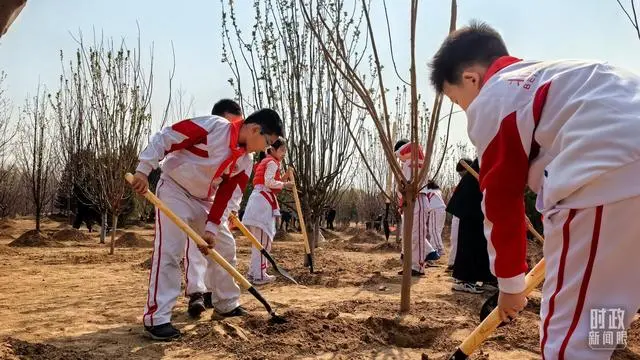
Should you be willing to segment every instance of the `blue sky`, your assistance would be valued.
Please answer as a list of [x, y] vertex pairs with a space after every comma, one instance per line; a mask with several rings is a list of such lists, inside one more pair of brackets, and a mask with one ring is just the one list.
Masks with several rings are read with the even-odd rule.
[[[74, 0], [54, 1], [30, 0], [10, 30], [0, 41], [0, 70], [6, 71], [8, 92], [15, 105], [21, 105], [28, 93], [34, 93], [39, 81], [55, 90], [60, 71], [59, 50], [71, 55], [77, 46], [70, 34], [81, 30], [88, 38], [94, 29], [116, 39], [125, 38], [132, 47], [137, 35], [136, 20], [140, 24], [143, 48], [148, 48], [153, 41], [155, 49], [153, 115], [160, 115], [166, 102], [168, 78], [171, 64], [170, 43], [174, 43], [176, 55], [176, 72], [174, 83], [194, 99], [194, 113], [207, 114], [216, 99], [233, 96], [233, 92], [225, 80], [231, 77], [227, 65], [220, 62], [221, 36], [221, 6], [218, 0], [188, 0], [178, 7], [175, 1], [163, 0]], [[481, 0], [459, 0], [458, 24], [463, 25], [472, 18], [487, 21], [501, 32], [512, 54], [519, 57], [534, 59], [577, 58], [605, 60], [640, 73], [640, 42], [615, 0], [541, 0], [535, 1]], [[427, 84], [427, 63], [447, 31], [450, 5], [448, 0], [422, 0], [419, 5], [418, 40], [419, 77], [422, 91], [429, 100], [433, 95]], [[401, 71], [408, 67], [408, 14], [409, 0], [388, 0], [395, 55]], [[382, 6], [374, 6], [373, 22], [381, 24], [376, 30], [382, 44], [387, 42]], [[464, 115], [456, 116], [452, 133], [455, 141], [464, 141], [466, 125]], [[249, 21], [253, 0], [235, 0], [241, 21]], [[385, 75], [387, 86], [391, 87], [398, 83], [392, 72], [389, 57], [385, 55], [384, 60], [389, 70]], [[374, 4], [383, 0], [372, 0]]]

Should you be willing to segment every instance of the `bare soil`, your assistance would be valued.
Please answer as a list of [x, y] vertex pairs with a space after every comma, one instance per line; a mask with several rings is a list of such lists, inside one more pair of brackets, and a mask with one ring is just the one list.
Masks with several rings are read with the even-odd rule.
[[[277, 262], [302, 283], [298, 287], [280, 279], [258, 289], [288, 322], [284, 324], [273, 324], [261, 304], [244, 291], [241, 300], [250, 313], [248, 317], [217, 320], [211, 318], [212, 312], [208, 310], [200, 320], [189, 319], [186, 314], [186, 300], [181, 296], [174, 311], [173, 322], [185, 334], [181, 339], [168, 343], [153, 342], [143, 335], [141, 321], [147, 291], [149, 248], [117, 248], [115, 255], [108, 255], [108, 244], [98, 244], [97, 234], [82, 233], [90, 237], [92, 246], [40, 247], [7, 247], [11, 237], [0, 237], [0, 303], [0, 359], [183, 359], [287, 359], [444, 359], [479, 323], [478, 315], [481, 305], [490, 294], [474, 295], [451, 292], [451, 278], [445, 273], [446, 255], [439, 261], [440, 267], [428, 268], [426, 277], [413, 279], [411, 311], [399, 316], [400, 278], [397, 273], [401, 266], [394, 236], [385, 244], [365, 238], [353, 243], [351, 236], [336, 232], [338, 238], [327, 242], [315, 250], [314, 263], [316, 274], [303, 267], [304, 249], [299, 233], [274, 243], [272, 253]], [[535, 291], [527, 308], [514, 323], [497, 330], [472, 357], [473, 359], [510, 360], [539, 359], [538, 333], [540, 293]], [[640, 321], [636, 320], [628, 336], [629, 348], [614, 355], [614, 360], [640, 359]], [[245, 239], [238, 237], [238, 269], [245, 274], [248, 264], [251, 244]], [[31, 219], [21, 219], [11, 222], [9, 230], [19, 235], [34, 226]], [[134, 233], [148, 243], [153, 231], [140, 226]], [[45, 224], [46, 231], [59, 229], [60, 224], [52, 221]]]
[[[129, 231], [124, 233], [117, 238], [115, 242], [115, 247], [126, 248], [149, 248], [153, 247], [153, 243], [151, 241], [147, 240], [136, 232], [131, 232]], [[116, 230], [116, 234], [118, 233]]]

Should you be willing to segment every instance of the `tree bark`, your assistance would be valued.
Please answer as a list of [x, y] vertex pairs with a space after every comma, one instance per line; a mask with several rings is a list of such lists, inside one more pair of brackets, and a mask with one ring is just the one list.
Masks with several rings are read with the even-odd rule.
[[103, 211], [101, 225], [100, 244], [105, 244], [106, 235], [107, 231], [107, 213]]
[[112, 255], [114, 254], [115, 246], [115, 240], [118, 218], [117, 214], [113, 213], [115, 214], [112, 215], [113, 223], [111, 234], [111, 237], [110, 250], [109, 254]]
[[413, 213], [414, 212], [415, 200], [413, 195], [408, 190], [403, 196], [405, 206], [403, 212], [403, 254], [403, 270], [401, 290], [401, 296], [400, 313], [407, 313], [410, 308], [411, 279], [412, 261], [412, 230], [414, 218]]
[[41, 210], [37, 209], [36, 210], [35, 218], [36, 226], [36, 230], [39, 234], [41, 227]]

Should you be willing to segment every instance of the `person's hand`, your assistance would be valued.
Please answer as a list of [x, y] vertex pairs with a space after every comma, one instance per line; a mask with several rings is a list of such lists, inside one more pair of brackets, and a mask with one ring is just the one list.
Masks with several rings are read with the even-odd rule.
[[506, 323], [510, 322], [510, 320], [515, 318], [519, 312], [523, 310], [527, 304], [527, 299], [525, 293], [523, 292], [516, 294], [511, 294], [500, 291], [498, 299], [498, 304], [499, 314], [502, 321]]
[[294, 185], [295, 184], [291, 181], [288, 181], [284, 183], [284, 188], [287, 189], [292, 189]]
[[141, 195], [145, 195], [148, 190], [149, 186], [148, 179], [147, 175], [144, 174], [140, 172], [135, 172], [133, 180], [131, 184], [132, 188], [139, 194]]
[[206, 231], [202, 237], [203, 239], [207, 244], [207, 246], [198, 246], [198, 248], [202, 254], [206, 256], [209, 252], [209, 250], [214, 248], [216, 240], [215, 234], [212, 233], [208, 231]]

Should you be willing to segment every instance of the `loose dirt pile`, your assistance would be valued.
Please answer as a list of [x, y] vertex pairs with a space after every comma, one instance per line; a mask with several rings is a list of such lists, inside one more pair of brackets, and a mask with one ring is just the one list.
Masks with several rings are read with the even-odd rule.
[[277, 230], [275, 235], [274, 237], [274, 241], [293, 241], [295, 240], [292, 235], [291, 235], [283, 230]]
[[349, 241], [353, 243], [373, 243], [378, 244], [376, 243], [384, 242], [385, 240], [384, 236], [374, 231], [370, 230], [365, 231], [361, 230], [358, 233], [350, 238]]
[[0, 338], [0, 359], [7, 360], [37, 359], [40, 360], [88, 360], [101, 359], [105, 358], [93, 355], [89, 352], [82, 351], [61, 349], [51, 345], [40, 343], [32, 343], [9, 337]]
[[[352, 359], [371, 358], [361, 353], [383, 346], [394, 346], [404, 348], [428, 348], [434, 350], [454, 349], [455, 345], [449, 336], [457, 327], [465, 327], [464, 323], [453, 323], [445, 324], [426, 317], [415, 317], [399, 320], [392, 309], [396, 309], [397, 304], [374, 301], [368, 301], [359, 308], [353, 303], [341, 303], [329, 309], [311, 311], [303, 309], [290, 310], [282, 314], [289, 321], [284, 324], [274, 324], [268, 321], [266, 316], [251, 315], [241, 319], [234, 319], [200, 324], [181, 341], [193, 349], [221, 348], [230, 353], [235, 353], [239, 359], [261, 359], [284, 358], [296, 356], [315, 356], [323, 354], [337, 352], [340, 359]], [[353, 316], [362, 309], [365, 309], [373, 315]], [[341, 312], [342, 308], [348, 312]]]
[[16, 247], [64, 247], [64, 245], [52, 239], [44, 233], [34, 230], [30, 230], [23, 234], [19, 237], [10, 243], [9, 242], [9, 246]]
[[401, 244], [394, 241], [385, 242], [387, 241], [384, 242], [376, 245], [369, 249], [367, 250], [370, 252], [387, 252], [400, 253], [401, 249]]
[[148, 248], [153, 247], [153, 242], [147, 240], [138, 234], [133, 232], [126, 232], [116, 239], [115, 243], [115, 247], [128, 248]]
[[543, 252], [543, 244], [534, 239], [527, 242], [527, 263], [530, 270], [544, 257]]
[[51, 236], [53, 240], [62, 241], [87, 242], [91, 241], [92, 239], [90, 236], [76, 229], [68, 228], [57, 231]]

